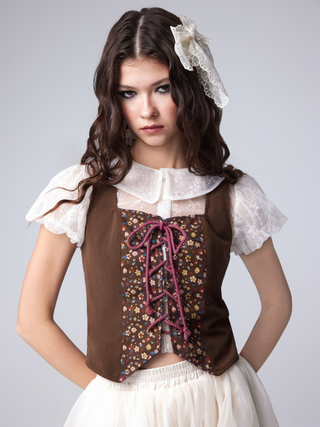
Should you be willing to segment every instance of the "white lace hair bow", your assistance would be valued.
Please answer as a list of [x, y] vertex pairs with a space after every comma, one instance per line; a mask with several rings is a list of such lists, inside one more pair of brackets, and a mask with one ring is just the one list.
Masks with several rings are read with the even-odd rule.
[[204, 89], [205, 94], [209, 97], [212, 98], [218, 107], [222, 108], [228, 103], [228, 96], [218, 73], [214, 66], [213, 59], [208, 45], [211, 41], [211, 40], [202, 35], [197, 31], [195, 22], [183, 15], [180, 15], [180, 19], [183, 24], [176, 27], [170, 27], [175, 40], [175, 44], [174, 48], [184, 68], [190, 71], [193, 71], [193, 67], [196, 67], [199, 79]]

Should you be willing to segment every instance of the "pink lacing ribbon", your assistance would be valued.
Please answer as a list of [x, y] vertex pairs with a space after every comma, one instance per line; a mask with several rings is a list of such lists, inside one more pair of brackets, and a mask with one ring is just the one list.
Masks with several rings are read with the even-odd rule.
[[[180, 293], [173, 261], [173, 255], [176, 255], [179, 251], [187, 236], [184, 230], [178, 226], [155, 220], [153, 221], [148, 221], [131, 232], [127, 239], [127, 244], [130, 249], [138, 249], [145, 245], [147, 250], [146, 259], [145, 281], [146, 285], [146, 308], [145, 312], [149, 315], [156, 312], [149, 306], [155, 301], [167, 295], [175, 301], [179, 308], [180, 314], [182, 321], [183, 327], [166, 319], [169, 315], [168, 313], [155, 320], [147, 329], [148, 332], [160, 322], [162, 321], [180, 330], [180, 332], [184, 334], [184, 338], [187, 342], [191, 333], [186, 325]], [[176, 299], [170, 292], [163, 288], [161, 293], [150, 299], [149, 281], [150, 277], [163, 266], [172, 275], [176, 291], [177, 297]], [[149, 270], [150, 256], [151, 252], [158, 247], [163, 245], [163, 241], [167, 242], [168, 252], [168, 260], [164, 260], [151, 270]], [[150, 227], [140, 244], [132, 246], [130, 243], [132, 236], [139, 235], [140, 230], [149, 226]], [[165, 234], [160, 242], [152, 246], [150, 237], [157, 228]], [[174, 241], [173, 230], [177, 230], [181, 233], [183, 237], [177, 246]], [[169, 260], [169, 266], [165, 265]]]

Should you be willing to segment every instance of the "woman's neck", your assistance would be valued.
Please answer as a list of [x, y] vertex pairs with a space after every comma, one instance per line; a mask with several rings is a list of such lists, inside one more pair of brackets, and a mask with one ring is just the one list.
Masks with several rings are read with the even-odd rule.
[[138, 163], [143, 165], [154, 169], [167, 168], [171, 168], [180, 169], [188, 167], [183, 151], [182, 146], [173, 144], [169, 146], [150, 146], [138, 140], [134, 141], [130, 149], [133, 160]]

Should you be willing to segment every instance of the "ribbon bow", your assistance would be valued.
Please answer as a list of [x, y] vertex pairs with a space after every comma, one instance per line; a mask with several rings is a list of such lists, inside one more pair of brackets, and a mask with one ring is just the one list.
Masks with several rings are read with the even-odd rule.
[[[145, 282], [146, 286], [146, 312], [149, 316], [155, 311], [150, 307], [151, 303], [167, 295], [175, 301], [179, 308], [181, 318], [183, 327], [166, 319], [168, 314], [163, 315], [154, 321], [147, 329], [148, 331], [154, 327], [158, 323], [163, 320], [166, 323], [178, 329], [184, 333], [184, 339], [188, 340], [191, 333], [186, 326], [179, 288], [174, 267], [173, 256], [178, 253], [187, 236], [184, 230], [176, 225], [154, 220], [146, 222], [131, 232], [127, 239], [127, 244], [130, 249], [138, 249], [145, 245], [147, 249], [146, 260]], [[162, 292], [154, 297], [150, 299], [149, 280], [155, 271], [159, 270], [163, 266], [172, 275], [177, 296], [176, 298], [164, 288], [162, 288]], [[149, 270], [150, 256], [152, 251], [158, 247], [163, 245], [166, 241], [168, 249], [168, 260], [164, 260], [151, 270]], [[139, 235], [140, 229], [150, 226], [149, 229], [138, 245], [131, 245], [130, 242], [131, 238], [135, 235]], [[156, 228], [163, 232], [166, 236], [162, 236], [162, 241], [151, 246], [151, 241], [150, 237]], [[182, 235], [180, 242], [177, 246], [174, 240], [173, 230], [179, 231]], [[169, 266], [165, 265], [169, 260]]]
[[[188, 58], [188, 50], [195, 50], [200, 49], [203, 51], [212, 40], [202, 35], [196, 30], [196, 26], [195, 22], [183, 15], [180, 15], [180, 19], [184, 25], [179, 25], [176, 27], [171, 27], [176, 43], [175, 50], [179, 57], [178, 49], [180, 51], [179, 46], [184, 50], [185, 56], [183, 60], [187, 57], [187, 61], [183, 64], [184, 68], [193, 71], [193, 66], [195, 66], [193, 58]], [[209, 54], [211, 57], [211, 53], [209, 50]]]
[[170, 27], [174, 37], [175, 41], [174, 49], [184, 68], [190, 71], [193, 71], [193, 67], [196, 67], [199, 79], [204, 89], [205, 94], [214, 100], [217, 106], [221, 108], [227, 104], [228, 100], [228, 96], [218, 73], [214, 66], [212, 55], [208, 46], [211, 40], [197, 32], [195, 22], [183, 15], [180, 15], [180, 19], [183, 25], [179, 25], [176, 27]]

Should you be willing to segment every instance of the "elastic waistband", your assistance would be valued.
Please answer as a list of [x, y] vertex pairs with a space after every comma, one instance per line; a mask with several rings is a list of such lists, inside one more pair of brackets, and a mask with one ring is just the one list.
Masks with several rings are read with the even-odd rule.
[[198, 378], [205, 373], [205, 372], [187, 361], [183, 361], [174, 364], [156, 368], [146, 369], [141, 369], [134, 372], [121, 383], [116, 383], [99, 376], [95, 379], [106, 386], [116, 389], [131, 390], [152, 390], [162, 388], [167, 388], [181, 384]]

